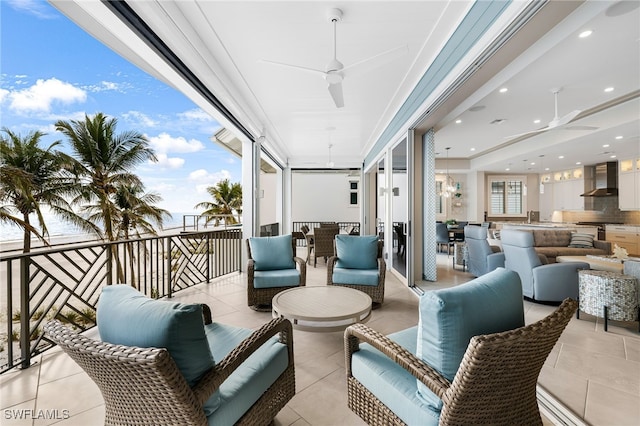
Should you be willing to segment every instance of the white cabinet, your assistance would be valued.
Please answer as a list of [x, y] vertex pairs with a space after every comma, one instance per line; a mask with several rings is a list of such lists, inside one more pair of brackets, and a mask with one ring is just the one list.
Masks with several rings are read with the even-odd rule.
[[544, 192], [539, 195], [540, 221], [551, 222], [554, 210], [554, 183], [544, 183]]
[[640, 256], [640, 226], [624, 225], [612, 225], [606, 224], [606, 240], [611, 242], [612, 250], [615, 244], [627, 250], [628, 255], [633, 256]]
[[571, 210], [575, 211], [584, 209], [584, 198], [579, 196], [584, 192], [584, 179], [573, 179], [562, 181], [554, 182], [553, 187], [553, 202], [554, 210]]
[[622, 210], [640, 210], [640, 158], [631, 159], [621, 160], [618, 165], [619, 209]]

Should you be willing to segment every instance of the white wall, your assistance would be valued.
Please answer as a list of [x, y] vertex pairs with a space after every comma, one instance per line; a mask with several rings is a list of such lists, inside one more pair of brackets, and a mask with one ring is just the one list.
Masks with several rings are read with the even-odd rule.
[[277, 222], [277, 192], [276, 194], [277, 177], [277, 173], [264, 173], [260, 172], [260, 190], [263, 195], [260, 200], [259, 221], [260, 225], [272, 224]]
[[294, 172], [292, 174], [292, 221], [327, 221], [356, 222], [360, 220], [360, 206], [350, 206], [350, 181], [358, 181], [359, 191], [359, 203], [362, 203], [362, 186], [357, 176], [349, 176], [348, 171], [330, 173]]

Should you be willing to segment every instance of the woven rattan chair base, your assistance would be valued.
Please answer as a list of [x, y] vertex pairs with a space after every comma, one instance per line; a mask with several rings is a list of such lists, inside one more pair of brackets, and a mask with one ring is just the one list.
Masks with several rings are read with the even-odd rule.
[[352, 411], [363, 419], [368, 425], [394, 425], [403, 426], [406, 424], [399, 418], [384, 404], [378, 399], [354, 377], [347, 377], [348, 399], [348, 406]]

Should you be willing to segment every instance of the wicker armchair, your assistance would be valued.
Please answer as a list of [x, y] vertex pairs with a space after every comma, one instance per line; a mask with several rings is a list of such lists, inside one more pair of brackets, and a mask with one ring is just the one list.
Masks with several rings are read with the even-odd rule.
[[[296, 270], [297, 264], [297, 276], [292, 276], [282, 277], [276, 280], [282, 283], [275, 286], [260, 286], [256, 287], [256, 276], [262, 273], [269, 274], [278, 274], [277, 269], [269, 267], [267, 271], [261, 271], [257, 268], [255, 259], [252, 256], [251, 239], [246, 239], [247, 253], [248, 258], [247, 265], [247, 294], [248, 306], [257, 311], [261, 311], [270, 312], [273, 297], [280, 292], [298, 286], [306, 286], [306, 261], [294, 255], [296, 251], [295, 238], [291, 240], [293, 265], [290, 269]], [[279, 237], [263, 237], [275, 239]]]
[[427, 364], [397, 343], [362, 324], [351, 326], [345, 331], [345, 346], [349, 408], [370, 424], [387, 425], [391, 424], [402, 425], [403, 421], [352, 375], [351, 362], [352, 355], [359, 350], [359, 342], [369, 343], [425, 385], [441, 399], [443, 404], [438, 420], [440, 425], [457, 424], [528, 424], [542, 424], [536, 397], [536, 390], [538, 375], [548, 355], [577, 308], [577, 302], [567, 298], [555, 312], [535, 323], [508, 331], [472, 337], [454, 379], [450, 382]]
[[[372, 300], [372, 308], [375, 309], [379, 308], [382, 304], [384, 300], [386, 269], [386, 263], [383, 258], [383, 240], [377, 240], [377, 254], [376, 259], [377, 267], [375, 268], [377, 273], [377, 285], [370, 285], [339, 282], [334, 278], [334, 274], [339, 258], [337, 254], [339, 252], [336, 246], [335, 250], [336, 255], [329, 258], [327, 262], [327, 285], [337, 285], [362, 291], [370, 296]], [[334, 248], [338, 242], [334, 241]]]
[[334, 255], [334, 242], [335, 236], [339, 234], [339, 230], [338, 226], [332, 227], [325, 226], [327, 227], [314, 228], [313, 238], [314, 240], [314, 268], [317, 264], [317, 258], [320, 257], [326, 259]]
[[203, 404], [248, 357], [257, 350], [272, 336], [280, 335], [280, 342], [287, 345], [289, 363], [285, 370], [236, 423], [249, 425], [268, 424], [295, 394], [295, 383], [293, 357], [293, 336], [290, 321], [278, 318], [271, 321], [254, 332], [205, 374], [191, 389], [166, 348], [144, 348], [112, 344], [88, 338], [75, 332], [57, 321], [48, 322], [44, 329], [47, 337], [62, 348], [73, 360], [77, 362], [98, 386], [105, 401], [105, 425], [157, 425], [164, 424], [187, 425], [208, 425], [208, 420], [203, 409]]

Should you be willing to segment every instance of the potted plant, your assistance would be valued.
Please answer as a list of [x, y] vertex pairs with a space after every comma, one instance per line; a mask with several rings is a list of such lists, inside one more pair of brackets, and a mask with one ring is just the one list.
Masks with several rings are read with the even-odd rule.
[[448, 228], [453, 228], [457, 227], [457, 221], [454, 219], [450, 219], [445, 222]]

